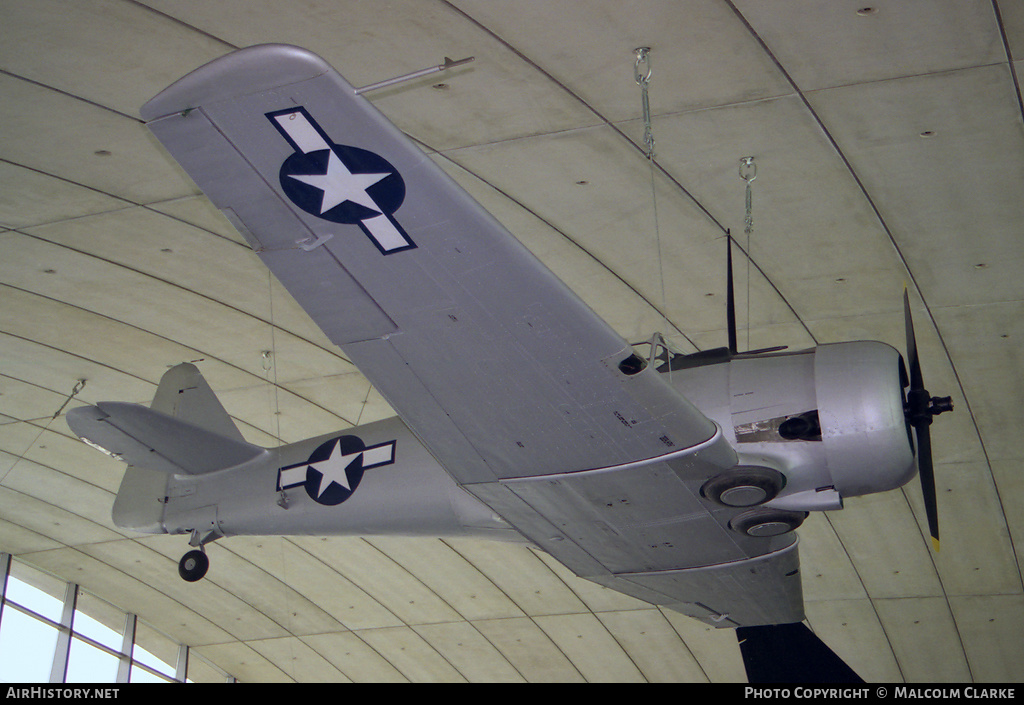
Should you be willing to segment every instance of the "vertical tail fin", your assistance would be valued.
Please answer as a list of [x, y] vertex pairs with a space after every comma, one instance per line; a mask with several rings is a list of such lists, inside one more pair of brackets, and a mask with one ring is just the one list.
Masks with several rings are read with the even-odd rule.
[[[245, 442], [242, 435], [196, 366], [184, 362], [172, 368], [163, 375], [150, 408], [234, 440]], [[144, 533], [166, 533], [163, 523], [166, 489], [170, 476], [164, 472], [137, 466], [128, 466], [113, 505], [112, 516], [115, 526]]]
[[189, 363], [182, 363], [170, 369], [163, 375], [150, 408], [174, 417], [231, 439], [244, 442], [244, 438], [196, 366]]

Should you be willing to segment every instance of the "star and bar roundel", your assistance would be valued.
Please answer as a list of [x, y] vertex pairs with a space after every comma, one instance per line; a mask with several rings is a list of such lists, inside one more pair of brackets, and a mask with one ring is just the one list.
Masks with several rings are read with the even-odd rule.
[[344, 502], [353, 494], [362, 479], [365, 470], [394, 464], [396, 440], [368, 447], [358, 436], [344, 435], [329, 440], [318, 446], [304, 462], [280, 468], [278, 472], [277, 490], [280, 491], [302, 486], [310, 497], [319, 504], [331, 506]]
[[403, 204], [406, 192], [405, 183], [397, 169], [381, 156], [369, 150], [335, 143], [303, 106], [296, 107], [266, 113], [266, 117], [293, 149], [280, 168], [279, 181], [286, 196], [302, 210], [322, 219], [337, 223], [358, 225], [374, 245], [385, 255], [415, 248], [415, 244], [392, 214]]

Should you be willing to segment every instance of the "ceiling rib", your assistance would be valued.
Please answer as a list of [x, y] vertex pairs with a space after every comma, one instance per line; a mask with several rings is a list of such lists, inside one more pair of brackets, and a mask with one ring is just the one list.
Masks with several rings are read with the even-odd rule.
[[121, 117], [131, 120], [137, 123], [143, 123], [140, 118], [122, 112], [118, 110], [75, 94], [63, 90], [6, 70], [0, 68], [0, 75], [5, 75], [10, 77], [56, 93], [109, 112]]
[[895, 237], [868, 191], [846, 156], [807, 99], [803, 92], [782, 65], [764, 41], [730, 0], [725, 0], [741, 20], [788, 81], [845, 166], [860, 190], [887, 236], [925, 308], [929, 319], [937, 335], [944, 354], [949, 362], [960, 392], [964, 399], [977, 436], [991, 474], [991, 465], [986, 447], [973, 411], [970, 406], [970, 401], [939, 326], [907, 260]]
[[201, 29], [180, 19], [168, 14], [137, 0], [125, 0], [136, 6], [152, 13], [167, 21], [185, 28], [190, 31], [225, 45], [231, 51], [241, 48], [215, 35]]
[[[440, 1], [447, 6], [486, 33], [591, 112], [646, 159], [646, 148], [634, 142], [616, 125], [565, 84], [491, 29], [447, 0]], [[708, 220], [726, 236], [730, 236], [729, 231], [680, 181], [656, 161], [651, 159], [652, 166], [702, 212]], [[750, 263], [790, 311], [815, 345], [818, 341], [803, 319], [771, 279], [735, 238], [732, 244]], [[614, 270], [577, 242], [568, 237], [563, 231], [555, 230], [564, 237], [613, 274], [632, 290], [637, 290], [623, 280]], [[636, 292], [663, 319], [699, 350], [699, 346], [681, 331], [680, 327], [646, 297]], [[539, 218], [540, 216], [474, 173], [473, 175]]]
[[1022, 122], [1024, 122], [1024, 99], [1022, 96], [1019, 79], [1017, 74], [1011, 49], [1005, 26], [999, 6], [999, 0], [992, 0], [992, 6], [995, 19], [1006, 56], [1007, 64], [1014, 87]]
[[[988, 452], [969, 399], [940, 328], [904, 254], [891, 230], [867, 189], [831, 133], [811, 105], [803, 91], [784, 67], [764, 40], [750, 24], [731, 0], [724, 0], [730, 7], [790, 84], [854, 180], [888, 238], [923, 304], [956, 380], [958, 388], [968, 407], [968, 412], [984, 456], [987, 469], [993, 483], [1001, 509], [1003, 504], [990, 462]], [[931, 551], [927, 554], [936, 573], [945, 603], [952, 616], [952, 609], [946, 589]], [[954, 617], [953, 624], [969, 673], [971, 668], [959, 626]], [[913, 513], [913, 506], [907, 497], [905, 488], [900, 489]], [[1021, 574], [1020, 563], [1017, 559], [1018, 574]], [[1013, 543], [1012, 534], [1009, 530], [1011, 547]], [[1018, 553], [1013, 550], [1015, 560]], [[897, 658], [897, 665], [902, 669]], [[856, 563], [852, 564], [857, 571]], [[875, 603], [872, 598], [872, 609]], [[993, 0], [994, 6], [998, 0]]]

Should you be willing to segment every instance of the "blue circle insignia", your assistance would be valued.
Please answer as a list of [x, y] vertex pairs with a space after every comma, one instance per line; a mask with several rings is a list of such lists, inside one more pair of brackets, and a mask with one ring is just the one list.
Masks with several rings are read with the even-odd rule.
[[363, 476], [363, 458], [364, 442], [356, 436], [343, 436], [326, 442], [313, 451], [308, 461], [304, 486], [306, 492], [313, 500], [321, 504], [332, 506], [346, 501], [355, 491]]
[[401, 206], [407, 193], [404, 181], [393, 165], [379, 155], [364, 149], [331, 143], [331, 149], [322, 149], [304, 153], [297, 150], [282, 163], [279, 175], [280, 184], [287, 197], [301, 209], [320, 218], [337, 223], [358, 224], [365, 220], [382, 214], [391, 215]]

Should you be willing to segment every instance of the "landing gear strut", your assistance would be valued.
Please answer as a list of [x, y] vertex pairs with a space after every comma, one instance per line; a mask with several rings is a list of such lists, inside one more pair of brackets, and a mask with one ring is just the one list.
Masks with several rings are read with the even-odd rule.
[[192, 531], [189, 544], [194, 549], [186, 553], [179, 562], [178, 569], [181, 578], [189, 582], [196, 582], [202, 579], [207, 573], [210, 563], [205, 551], [205, 545], [224, 536], [216, 527], [204, 535], [197, 528]]

